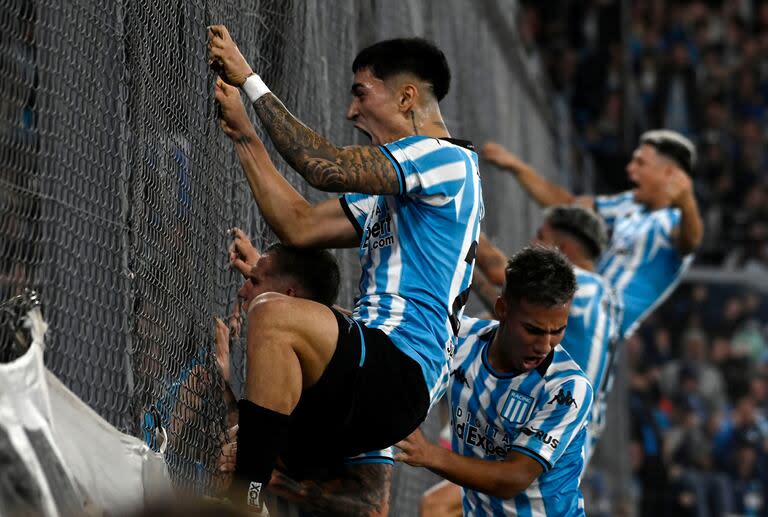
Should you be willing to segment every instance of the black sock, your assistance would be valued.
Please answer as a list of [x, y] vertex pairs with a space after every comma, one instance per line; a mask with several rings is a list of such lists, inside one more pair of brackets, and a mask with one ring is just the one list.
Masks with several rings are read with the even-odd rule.
[[237, 447], [235, 477], [241, 481], [262, 483], [266, 486], [271, 478], [271, 474], [281, 450], [284, 438], [288, 433], [292, 417], [260, 406], [246, 399], [238, 401], [239, 413], [239, 427], [237, 437]]

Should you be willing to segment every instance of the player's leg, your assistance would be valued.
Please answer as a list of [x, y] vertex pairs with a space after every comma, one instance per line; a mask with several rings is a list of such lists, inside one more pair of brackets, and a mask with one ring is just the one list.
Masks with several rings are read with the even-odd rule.
[[262, 485], [267, 483], [291, 424], [291, 414], [299, 401], [303, 391], [313, 386], [320, 379], [334, 355], [339, 333], [336, 317], [327, 306], [308, 300], [271, 293], [267, 293], [254, 299], [249, 308], [248, 323], [245, 399], [240, 401], [236, 478], [242, 482], [234, 488], [241, 490], [248, 488], [243, 482], [249, 485], [249, 502], [258, 496]]
[[457, 485], [446, 480], [433, 486], [426, 491], [421, 498], [419, 516], [422, 517], [461, 517], [463, 512], [462, 503], [461, 488]]

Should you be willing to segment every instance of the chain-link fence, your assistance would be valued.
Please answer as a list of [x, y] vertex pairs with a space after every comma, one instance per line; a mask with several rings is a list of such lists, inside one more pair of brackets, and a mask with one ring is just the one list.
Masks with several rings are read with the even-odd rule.
[[[229, 269], [225, 254], [228, 228], [237, 225], [247, 229], [257, 245], [264, 246], [272, 237], [257, 211], [230, 144], [218, 129], [212, 92], [213, 76], [206, 64], [206, 25], [225, 23], [256, 71], [298, 117], [340, 145], [358, 142], [345, 117], [353, 56], [361, 47], [388, 36], [421, 35], [435, 40], [445, 50], [455, 79], [442, 111], [453, 135], [480, 143], [491, 138], [512, 147], [546, 173], [557, 174], [561, 153], [570, 151], [569, 143], [558, 140], [554, 115], [526, 71], [525, 56], [514, 35], [515, 2], [453, 0], [380, 2], [372, 0], [188, 0], [184, 1], [146, 0], [101, 1], [0, 0], [0, 267], [0, 301], [31, 287], [39, 291], [50, 327], [47, 365], [78, 395], [119, 429], [152, 439], [151, 427], [160, 422], [170, 431], [169, 465], [177, 481], [205, 489], [213, 472], [224, 411], [212, 347], [214, 317], [231, 313], [239, 280]], [[538, 213], [511, 182], [488, 172], [483, 180], [488, 211], [484, 227], [511, 249], [528, 239]], [[352, 253], [341, 253], [343, 280], [341, 303], [351, 304], [359, 274]], [[292, 171], [285, 171], [290, 181], [312, 201], [324, 196], [309, 189]], [[233, 342], [234, 362], [242, 364], [243, 343]]]

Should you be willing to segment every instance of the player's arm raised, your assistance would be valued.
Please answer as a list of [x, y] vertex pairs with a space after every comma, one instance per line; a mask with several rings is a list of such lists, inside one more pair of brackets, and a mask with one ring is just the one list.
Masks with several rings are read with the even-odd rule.
[[425, 467], [446, 479], [463, 487], [505, 499], [511, 498], [523, 491], [544, 471], [543, 466], [536, 460], [524, 454], [512, 451], [505, 461], [497, 461], [466, 457], [438, 446], [427, 441], [418, 429], [404, 440], [395, 445], [402, 451], [396, 455], [395, 459], [416, 467]]
[[549, 181], [528, 164], [499, 144], [494, 142], [489, 142], [482, 147], [480, 153], [482, 158], [498, 167], [511, 172], [526, 192], [541, 206], [545, 207], [563, 204], [578, 204], [590, 209], [594, 209], [594, 199], [590, 196], [576, 196], [564, 188]]
[[473, 272], [473, 276], [471, 286], [472, 291], [477, 294], [484, 307], [492, 314], [494, 313], [496, 302], [500, 295], [500, 291], [498, 287], [488, 279], [488, 278], [480, 269], [476, 268]]
[[353, 247], [359, 245], [359, 238], [354, 227], [345, 214], [338, 200], [332, 199], [314, 205], [309, 203], [276, 169], [255, 129], [248, 118], [238, 90], [218, 78], [214, 91], [220, 110], [222, 130], [232, 139], [243, 170], [263, 217], [283, 243], [299, 247]]
[[479, 237], [477, 251], [477, 266], [491, 283], [497, 286], [502, 286], [505, 279], [505, 270], [508, 258], [504, 253], [491, 242], [485, 234], [481, 232]]
[[681, 170], [675, 169], [666, 184], [672, 206], [677, 207], [681, 213], [681, 218], [672, 235], [677, 251], [683, 256], [693, 252], [700, 244], [703, 237], [703, 224], [695, 195], [691, 178]]
[[[373, 194], [398, 194], [402, 190], [397, 172], [392, 164], [379, 148], [372, 146], [358, 146], [338, 147], [304, 124], [290, 113], [280, 100], [264, 86], [263, 90], [258, 89], [258, 98], [249, 93], [257, 114], [277, 149], [286, 161], [314, 187], [329, 192], [355, 192]], [[229, 84], [242, 88], [253, 72], [223, 25], [209, 26], [209, 59]]]

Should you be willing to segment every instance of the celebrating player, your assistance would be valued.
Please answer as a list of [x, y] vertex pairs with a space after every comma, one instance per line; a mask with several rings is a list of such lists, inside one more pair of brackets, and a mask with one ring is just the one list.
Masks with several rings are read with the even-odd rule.
[[693, 260], [693, 253], [700, 243], [703, 235], [703, 226], [690, 177], [696, 158], [695, 148], [689, 140], [676, 132], [665, 130], [654, 130], [643, 134], [627, 168], [630, 180], [636, 185], [635, 189], [615, 196], [578, 197], [542, 177], [531, 167], [498, 144], [490, 143], [483, 146], [482, 155], [486, 160], [512, 172], [525, 190], [542, 206], [578, 203], [597, 211], [611, 231], [610, 245], [598, 263], [597, 271], [614, 286], [624, 305], [621, 333], [625, 339], [652, 309], [663, 301], [676, 285]]
[[[613, 381], [612, 368], [619, 337], [622, 309], [618, 298], [610, 284], [600, 275], [595, 272], [595, 265], [607, 241], [606, 229], [600, 218], [591, 210], [575, 205], [550, 207], [545, 213], [544, 221], [536, 235], [535, 242], [557, 247], [573, 264], [578, 286], [569, 314], [568, 327], [561, 344], [588, 377], [595, 391], [595, 400], [588, 430], [587, 450], [585, 456], [587, 464], [604, 427], [605, 402]], [[477, 269], [496, 285], [504, 285], [506, 256], [481, 233], [478, 249]], [[495, 304], [497, 295], [488, 300], [488, 294], [480, 293], [487, 307]]]
[[[390, 484], [393, 462], [391, 449], [369, 452], [353, 458], [345, 458], [343, 468], [325, 474], [322, 478], [297, 481], [292, 477], [305, 477], [300, 473], [274, 471], [268, 489], [314, 515], [355, 515], [378, 516], [387, 514]], [[291, 296], [307, 298], [329, 306], [333, 304], [339, 291], [339, 270], [335, 260], [327, 251], [313, 249], [305, 250], [288, 247], [280, 244], [271, 246], [261, 255], [243, 231], [235, 227], [229, 253], [231, 266], [243, 274], [245, 281], [237, 296], [245, 307], [257, 296], [266, 292], [276, 292]], [[234, 400], [229, 385], [229, 333], [226, 325], [219, 319], [217, 323], [216, 355], [228, 394], [228, 402]], [[234, 467], [234, 455], [237, 445], [236, 441], [225, 445], [220, 464], [220, 472], [230, 472]], [[237, 424], [237, 408], [230, 406], [231, 424]]]
[[497, 321], [467, 319], [462, 326], [447, 392], [451, 411], [452, 451], [427, 442], [418, 430], [396, 446], [402, 450], [395, 458], [415, 466], [422, 466], [463, 487], [464, 515], [584, 515], [578, 483], [584, 464], [582, 453], [594, 391], [584, 373], [559, 344], [567, 324], [571, 302], [577, 286], [571, 266], [557, 249], [537, 246], [520, 251], [508, 262], [504, 291], [495, 306]]
[[[387, 40], [362, 50], [353, 63], [352, 101], [346, 116], [371, 139], [372, 146], [337, 147], [298, 121], [253, 72], [224, 26], [209, 27], [209, 60], [222, 76], [215, 88], [225, 134], [231, 138], [262, 215], [282, 242], [299, 247], [359, 247], [362, 269], [361, 288], [352, 319], [316, 302], [269, 293], [257, 297], [249, 306], [247, 381], [245, 399], [241, 399], [236, 474], [248, 491], [247, 503], [259, 507], [261, 485], [269, 480], [277, 456], [315, 443], [312, 459], [324, 465], [367, 451], [387, 447], [408, 435], [424, 418], [447, 366], [469, 287], [482, 205], [476, 154], [466, 143], [450, 139], [437, 105], [447, 92], [451, 76], [443, 53], [430, 43], [420, 39]], [[270, 163], [265, 150], [245, 112], [236, 87], [242, 87], [276, 147], [289, 164], [314, 187], [331, 192], [358, 192], [313, 205], [300, 196]], [[301, 398], [306, 411], [293, 415]]]

